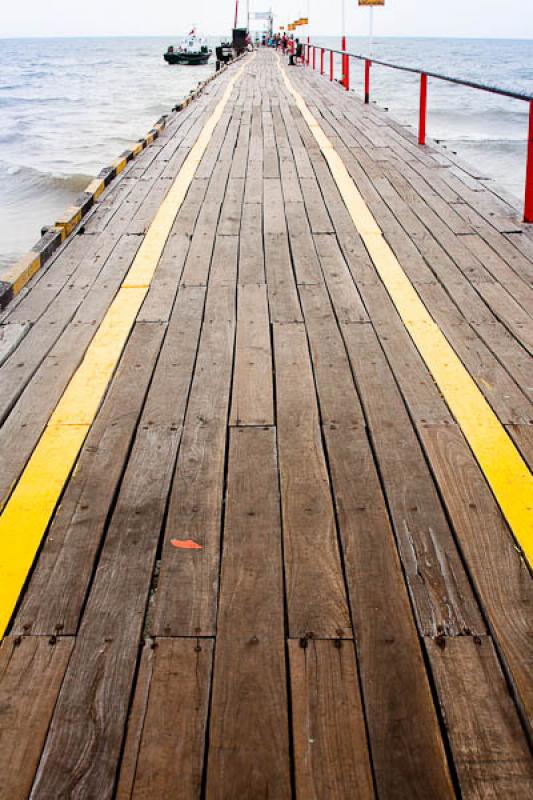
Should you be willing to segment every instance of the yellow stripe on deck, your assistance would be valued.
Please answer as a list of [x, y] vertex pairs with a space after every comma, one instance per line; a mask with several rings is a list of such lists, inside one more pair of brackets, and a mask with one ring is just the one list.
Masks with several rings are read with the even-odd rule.
[[292, 85], [285, 71], [278, 62], [286, 86], [321, 149], [356, 228], [402, 320], [466, 438], [516, 539], [529, 563], [533, 566], [533, 476], [499, 420], [485, 399], [472, 378], [438, 326], [433, 320], [384, 237], [378, 224], [357, 188], [344, 163], [310, 111], [303, 98]]
[[139, 310], [146, 295], [170, 231], [199, 164], [232, 91], [246, 64], [242, 64], [231, 80], [212, 114], [204, 126], [154, 219], [124, 281], [86, 352], [84, 359], [70, 381], [0, 517], [0, 636], [4, 635], [45, 532], [117, 365]]

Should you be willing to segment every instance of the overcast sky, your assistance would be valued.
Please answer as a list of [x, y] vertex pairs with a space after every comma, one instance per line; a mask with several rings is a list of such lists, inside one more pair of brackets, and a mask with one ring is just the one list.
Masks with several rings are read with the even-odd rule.
[[[23, 0], [17, 3], [3, 0], [0, 15], [0, 37], [18, 36], [111, 35], [159, 35], [170, 36], [185, 32], [194, 22], [206, 34], [225, 34], [232, 23], [235, 0], [149, 0], [90, 0], [86, 3], [74, 3], [70, 0]], [[533, 38], [533, 0], [385, 0], [385, 7], [374, 10], [375, 35]], [[311, 33], [334, 35], [340, 32], [341, 0], [310, 0]], [[251, 8], [258, 11], [274, 8], [277, 25], [307, 14], [308, 0], [250, 0]], [[368, 9], [357, 7], [357, 0], [344, 0], [346, 5], [347, 33], [366, 35], [368, 28]], [[245, 20], [246, 0], [240, 0], [241, 22]]]

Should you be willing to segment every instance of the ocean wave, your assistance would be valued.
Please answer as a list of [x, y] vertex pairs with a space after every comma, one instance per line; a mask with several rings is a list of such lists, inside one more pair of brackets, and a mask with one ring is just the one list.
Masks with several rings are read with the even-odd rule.
[[[0, 108], [16, 108], [22, 106], [29, 106], [33, 107], [54, 104], [63, 104], [68, 101], [66, 97], [31, 97], [9, 96], [2, 97], [0, 94]], [[78, 99], [68, 99], [69, 104], [80, 102]]]
[[78, 173], [70, 174], [60, 174], [44, 171], [24, 165], [11, 165], [0, 161], [0, 180], [4, 185], [4, 191], [6, 182], [16, 187], [17, 193], [41, 191], [45, 190], [71, 193], [82, 192], [91, 181], [93, 176]]

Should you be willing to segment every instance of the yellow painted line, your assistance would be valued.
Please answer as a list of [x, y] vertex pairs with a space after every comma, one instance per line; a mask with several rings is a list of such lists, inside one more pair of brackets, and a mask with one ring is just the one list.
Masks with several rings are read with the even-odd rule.
[[81, 209], [78, 207], [69, 207], [66, 211], [64, 217], [55, 222], [55, 227], [63, 228], [65, 232], [65, 236], [68, 236], [80, 221], [82, 216]]
[[40, 267], [41, 262], [39, 253], [29, 252], [18, 260], [14, 266], [0, 275], [0, 280], [12, 285], [12, 290], [14, 295], [18, 294], [21, 290]]
[[278, 65], [286, 86], [322, 151], [353, 221], [386, 288], [415, 344], [467, 440], [520, 547], [529, 563], [533, 567], [533, 476], [496, 415], [438, 326], [433, 320], [384, 237], [378, 224], [362, 197], [342, 160], [308, 108], [303, 98], [292, 85], [279, 60]]
[[139, 142], [132, 146], [132, 151], [135, 157], [139, 155], [143, 150], [144, 146], [142, 142]]
[[0, 636], [4, 635], [36, 554], [90, 427], [101, 403], [148, 289], [176, 216], [233, 88], [246, 65], [242, 65], [229, 82], [213, 113], [204, 126], [153, 221], [124, 281], [86, 352], [85, 357], [70, 381], [0, 517]]
[[114, 162], [111, 166], [115, 169], [116, 173], [116, 175], [120, 174], [125, 168], [127, 164], [128, 163], [126, 158], [121, 158]]
[[85, 191], [93, 195], [93, 198], [96, 200], [103, 192], [105, 188], [105, 182], [100, 179], [95, 179], [86, 187]]

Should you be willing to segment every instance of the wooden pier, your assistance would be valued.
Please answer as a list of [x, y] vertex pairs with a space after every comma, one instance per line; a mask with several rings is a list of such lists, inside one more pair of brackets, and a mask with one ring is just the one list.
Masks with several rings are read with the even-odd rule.
[[353, 799], [532, 798], [533, 770], [529, 747], [533, 714], [532, 584], [533, 342], [533, 233], [494, 185], [435, 146], [420, 147], [410, 131], [308, 68], [290, 67], [272, 51], [261, 51], [232, 65], [186, 108], [169, 116], [164, 131], [105, 190], [82, 223], [0, 316], [0, 646], [0, 800], [227, 798]]

